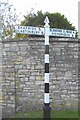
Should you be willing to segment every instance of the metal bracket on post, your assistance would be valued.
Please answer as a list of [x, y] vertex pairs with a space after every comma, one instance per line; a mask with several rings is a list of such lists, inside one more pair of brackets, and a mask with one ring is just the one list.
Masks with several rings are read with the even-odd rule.
[[45, 119], [50, 120], [50, 113], [51, 109], [49, 105], [50, 105], [49, 98], [49, 30], [50, 32], [49, 28], [50, 30], [49, 26], [50, 28], [49, 24], [49, 20], [47, 16], [46, 17], [44, 22], [45, 24], [44, 28], [45, 26], [45, 34], [44, 32], [45, 38], [45, 81], [44, 79], [45, 87], [44, 100], [43, 114], [44, 116], [43, 115], [44, 119], [45, 120], [47, 120]]

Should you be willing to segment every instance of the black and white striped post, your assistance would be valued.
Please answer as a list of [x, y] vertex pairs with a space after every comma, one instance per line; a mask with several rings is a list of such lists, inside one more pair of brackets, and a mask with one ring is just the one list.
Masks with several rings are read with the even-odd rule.
[[43, 110], [44, 120], [47, 120], [45, 119], [50, 120], [50, 113], [51, 109], [49, 105], [50, 105], [49, 98], [49, 30], [50, 32], [49, 28], [50, 30], [49, 26], [50, 28], [49, 24], [49, 20], [47, 16], [46, 17], [44, 22], [45, 24], [44, 28], [45, 26], [45, 79], [44, 84], [45, 82], [45, 87], [44, 100], [44, 105]]

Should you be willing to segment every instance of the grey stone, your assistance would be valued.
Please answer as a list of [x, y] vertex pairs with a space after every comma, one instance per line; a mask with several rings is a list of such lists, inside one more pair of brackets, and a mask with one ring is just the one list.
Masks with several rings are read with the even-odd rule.
[[15, 69], [21, 69], [22, 67], [22, 65], [15, 65]]

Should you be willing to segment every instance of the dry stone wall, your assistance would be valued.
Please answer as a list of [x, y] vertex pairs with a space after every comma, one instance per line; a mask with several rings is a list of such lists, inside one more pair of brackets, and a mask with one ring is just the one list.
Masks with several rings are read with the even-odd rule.
[[[1, 44], [2, 44], [2, 113], [3, 117], [12, 117], [12, 115], [16, 112], [21, 111], [25, 111], [33, 109], [42, 109], [44, 101], [44, 57], [45, 53], [44, 38], [38, 37], [33, 37], [35, 38], [20, 39], [14, 40], [16, 39], [8, 40], [3, 40]], [[50, 67], [49, 71], [50, 75], [50, 98], [51, 108], [54, 109], [78, 109], [78, 43], [78, 39], [60, 38], [50, 38], [49, 55], [50, 53]]]

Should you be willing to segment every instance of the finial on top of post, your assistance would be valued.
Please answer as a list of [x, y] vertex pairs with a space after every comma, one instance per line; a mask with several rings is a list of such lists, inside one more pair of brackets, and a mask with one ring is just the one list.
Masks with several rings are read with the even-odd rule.
[[44, 21], [45, 25], [47, 22], [49, 25], [49, 19], [47, 15]]
[[45, 26], [49, 27], [49, 22], [50, 24], [49, 19], [47, 15], [44, 21], [45, 25]]

